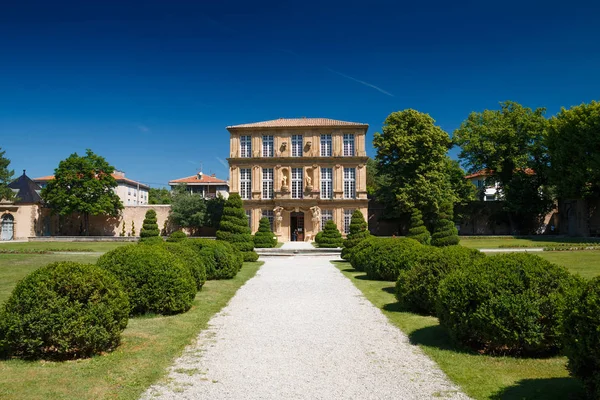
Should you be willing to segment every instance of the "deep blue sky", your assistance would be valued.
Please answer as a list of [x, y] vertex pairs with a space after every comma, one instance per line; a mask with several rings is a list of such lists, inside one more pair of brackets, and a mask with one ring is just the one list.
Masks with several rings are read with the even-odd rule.
[[[3, 0], [0, 10], [0, 143], [17, 174], [26, 168], [30, 177], [51, 174], [61, 159], [90, 147], [132, 178], [161, 187], [173, 179], [194, 174], [202, 161], [204, 171], [226, 178], [229, 170], [220, 162], [228, 156], [228, 125], [286, 117], [323, 117], [370, 123], [368, 142], [389, 113], [411, 107], [430, 114], [450, 134], [471, 111], [498, 107], [498, 102], [510, 99], [531, 107], [546, 107], [550, 116], [561, 108], [600, 98], [600, 8], [591, 1], [560, 2], [536, 1], [469, 2], [399, 1], [288, 2], [182, 1], [118, 1], [36, 2]], [[375, 155], [369, 143], [369, 156]]]

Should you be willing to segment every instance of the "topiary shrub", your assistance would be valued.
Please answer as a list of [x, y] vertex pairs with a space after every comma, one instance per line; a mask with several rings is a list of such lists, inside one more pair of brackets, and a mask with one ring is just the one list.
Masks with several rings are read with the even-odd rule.
[[155, 210], [151, 209], [146, 212], [141, 231], [140, 232], [140, 236], [141, 240], [147, 238], [153, 237], [157, 237], [161, 234], [157, 223], [157, 219]]
[[144, 245], [152, 245], [163, 244], [164, 242], [164, 240], [159, 236], [155, 236], [151, 237], [142, 238], [139, 240], [139, 244]]
[[132, 314], [141, 314], [150, 312], [167, 315], [188, 311], [196, 294], [196, 284], [188, 268], [176, 257], [161, 246], [153, 245], [130, 245], [117, 248], [105, 254], [98, 259], [97, 265], [113, 273], [122, 284], [126, 291], [130, 301]]
[[0, 312], [0, 354], [11, 357], [54, 359], [71, 359], [91, 356], [115, 349], [119, 345], [121, 333], [128, 323], [129, 303], [123, 288], [114, 276], [106, 271], [95, 266], [70, 262], [57, 262], [35, 270], [18, 283]]
[[179, 230], [170, 234], [166, 241], [174, 243], [183, 241], [187, 239], [187, 236], [183, 231]]
[[540, 355], [555, 353], [559, 347], [561, 336], [561, 321], [567, 302], [568, 296], [578, 289], [580, 281], [569, 273], [564, 267], [553, 264], [535, 255], [514, 253], [482, 258], [466, 268], [456, 269], [445, 277], [439, 284], [436, 314], [453, 339], [463, 344], [474, 348], [481, 352], [497, 354]]
[[343, 246], [343, 241], [342, 236], [338, 229], [336, 225], [332, 220], [328, 220], [325, 225], [319, 240], [316, 240], [318, 247], [325, 248], [337, 248]]
[[379, 280], [396, 281], [400, 271], [411, 267], [413, 263], [425, 254], [430, 251], [430, 248], [422, 245], [418, 242], [412, 239], [404, 238], [387, 238], [377, 240], [369, 250], [369, 255], [364, 265], [364, 269], [369, 279]]
[[349, 229], [350, 229], [349, 233], [346, 238], [343, 242], [343, 248], [341, 254], [341, 259], [347, 260], [351, 257], [350, 254], [352, 251], [352, 249], [362, 241], [370, 236], [370, 233], [367, 228], [367, 224], [361, 211], [359, 210], [355, 210], [352, 215], [351, 221]]
[[439, 282], [448, 274], [456, 269], [465, 268], [469, 266], [478, 259], [486, 256], [477, 250], [458, 246], [448, 246], [440, 248], [429, 247], [425, 253], [411, 268], [400, 271], [396, 285], [396, 298], [403, 307], [417, 313], [435, 315]]
[[411, 216], [410, 227], [407, 235], [406, 236], [417, 241], [422, 244], [426, 245], [430, 244], [431, 239], [431, 235], [425, 226], [423, 220], [422, 214], [420, 210], [414, 207], [411, 212]]
[[193, 248], [201, 258], [206, 270], [207, 280], [226, 279], [230, 279], [236, 276], [244, 261], [242, 253], [235, 249], [231, 244], [222, 241], [205, 239], [190, 239], [183, 243]]
[[568, 358], [568, 368], [571, 374], [582, 381], [591, 399], [600, 399], [600, 277], [597, 277], [586, 283], [581, 292], [576, 294], [566, 311], [563, 327], [563, 334], [564, 352]]
[[189, 270], [196, 284], [196, 289], [200, 290], [207, 279], [206, 268], [200, 255], [192, 248], [181, 243], [174, 243], [164, 243], [164, 248], [170, 253], [176, 256]]
[[452, 204], [448, 203], [441, 206], [439, 218], [435, 225], [434, 231], [431, 240], [431, 244], [434, 246], [441, 247], [445, 246], [458, 245], [460, 240], [458, 235], [458, 231], [453, 221], [453, 213]]
[[217, 239], [231, 243], [236, 248], [242, 252], [244, 261], [257, 261], [258, 255], [253, 251], [254, 247], [251, 232], [248, 226], [248, 222], [246, 214], [243, 208], [243, 202], [238, 193], [232, 193], [225, 203], [219, 227], [219, 229], [216, 234]]
[[354, 269], [358, 271], [364, 271], [366, 263], [371, 257], [371, 251], [374, 246], [378, 241], [383, 239], [371, 236], [358, 243], [348, 255], [348, 260], [351, 264]]
[[268, 218], [265, 217], [260, 219], [259, 226], [258, 230], [254, 236], [254, 246], [257, 248], [272, 248], [276, 246], [277, 240], [271, 230], [270, 223]]
[[315, 243], [318, 243], [321, 239], [322, 241], [323, 232], [321, 231], [316, 234], [314, 239]]

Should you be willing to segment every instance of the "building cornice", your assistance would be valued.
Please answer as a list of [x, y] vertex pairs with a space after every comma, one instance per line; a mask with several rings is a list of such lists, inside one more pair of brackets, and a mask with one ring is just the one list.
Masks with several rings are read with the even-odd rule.
[[230, 158], [226, 158], [230, 166], [235, 165], [245, 165], [249, 164], [256, 165], [262, 165], [275, 166], [283, 164], [287, 165], [294, 164], [292, 165], [300, 164], [304, 166], [309, 166], [315, 164], [321, 165], [326, 164], [336, 165], [337, 164], [366, 164], [369, 158], [368, 156], [355, 156], [349, 157], [345, 156], [333, 157], [317, 157], [309, 156], [307, 157], [250, 157], [244, 158], [240, 157]]

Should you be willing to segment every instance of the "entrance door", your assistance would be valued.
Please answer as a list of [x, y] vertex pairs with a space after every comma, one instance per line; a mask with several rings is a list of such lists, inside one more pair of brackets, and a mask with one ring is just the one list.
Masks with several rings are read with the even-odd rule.
[[291, 241], [304, 241], [304, 212], [292, 212], [290, 215], [290, 225]]
[[2, 217], [1, 224], [1, 234], [0, 239], [4, 241], [12, 240], [13, 238], [13, 231], [14, 219], [12, 215], [8, 214], [7, 214]]

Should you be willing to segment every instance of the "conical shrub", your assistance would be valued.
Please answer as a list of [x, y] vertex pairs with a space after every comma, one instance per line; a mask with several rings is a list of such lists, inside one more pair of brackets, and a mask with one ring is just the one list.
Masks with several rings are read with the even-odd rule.
[[423, 220], [422, 214], [420, 210], [416, 208], [413, 208], [411, 214], [411, 219], [410, 228], [408, 232], [407, 237], [408, 237], [426, 245], [430, 244], [431, 239], [431, 235], [425, 226]]
[[232, 193], [225, 203], [219, 229], [216, 234], [217, 239], [229, 242], [238, 250], [242, 252], [244, 261], [257, 261], [258, 255], [253, 251], [254, 247], [253, 241], [246, 214], [243, 208], [243, 203], [241, 197], [236, 193]]
[[324, 228], [320, 237], [317, 236], [316, 241], [319, 247], [326, 248], [337, 248], [343, 246], [343, 241], [342, 236], [338, 229], [336, 225], [332, 220], [328, 220], [326, 223]]
[[258, 230], [254, 236], [254, 246], [257, 248], [272, 248], [276, 246], [277, 240], [271, 230], [270, 222], [268, 218], [265, 217], [260, 219]]
[[453, 215], [452, 204], [443, 204], [440, 208], [440, 213], [439, 218], [435, 225], [434, 232], [432, 236], [431, 245], [439, 247], [454, 245], [457, 245], [460, 240], [458, 236], [458, 232], [453, 221]]
[[355, 210], [352, 215], [351, 222], [349, 227], [350, 231], [343, 243], [343, 249], [341, 254], [341, 258], [345, 260], [349, 258], [353, 248], [357, 245], [363, 240], [369, 237], [370, 233], [367, 228], [367, 224], [363, 215], [360, 210]]
[[160, 231], [157, 222], [156, 212], [151, 209], [146, 212], [141, 231], [140, 232], [140, 237], [142, 240], [146, 238], [155, 237], [159, 237]]

